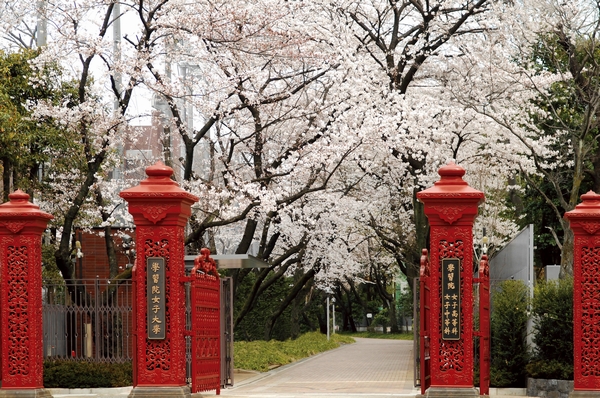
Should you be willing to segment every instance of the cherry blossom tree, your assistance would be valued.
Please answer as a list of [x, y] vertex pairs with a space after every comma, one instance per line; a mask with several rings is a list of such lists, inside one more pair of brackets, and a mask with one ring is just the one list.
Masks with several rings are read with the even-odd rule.
[[487, 118], [501, 128], [494, 144], [497, 155], [515, 167], [515, 175], [539, 194], [545, 206], [551, 208], [563, 231], [551, 231], [561, 251], [561, 276], [572, 274], [573, 252], [573, 234], [563, 217], [564, 212], [572, 210], [578, 202], [581, 194], [590, 189], [598, 190], [597, 116], [598, 112], [598, 58], [595, 54], [597, 48], [599, 15], [597, 4], [592, 2], [567, 3], [550, 1], [525, 2], [528, 15], [518, 14], [508, 21], [498, 20], [495, 31], [477, 45], [488, 50], [488, 58], [477, 57], [470, 48], [460, 60], [461, 66], [454, 69], [468, 84], [477, 85], [478, 90], [464, 91], [456, 86], [454, 93], [458, 100]]
[[[71, 258], [73, 225], [103, 225], [110, 252], [111, 226], [116, 217], [129, 219], [116, 193], [135, 182], [136, 171], [124, 168], [123, 146], [140, 138], [127, 125], [151, 112], [137, 103], [142, 98], [151, 99], [160, 112], [164, 131], [161, 138], [162, 160], [175, 169], [175, 177], [183, 187], [202, 198], [193, 210], [186, 242], [191, 252], [204, 245], [216, 252], [247, 253], [252, 246], [269, 267], [259, 270], [239, 270], [232, 272], [237, 287], [253, 272], [253, 284], [236, 318], [238, 326], [268, 289], [281, 278], [294, 277], [288, 293], [269, 316], [264, 335], [270, 337], [275, 322], [293, 301], [307, 294], [312, 286], [324, 289], [361, 274], [369, 264], [369, 244], [378, 254], [386, 251], [384, 265], [394, 264], [409, 277], [415, 277], [420, 249], [427, 246], [427, 222], [415, 193], [437, 181], [437, 169], [452, 158], [468, 170], [469, 181], [478, 189], [505, 190], [508, 171], [504, 162], [511, 153], [508, 144], [497, 145], [503, 125], [490, 126], [487, 117], [471, 100], [458, 101], [456, 91], [475, 83], [461, 73], [462, 58], [478, 61], [488, 54], [475, 51], [504, 10], [490, 0], [439, 1], [354, 1], [348, 0], [293, 2], [279, 0], [191, 2], [180, 0], [128, 0], [117, 3], [107, 0], [57, 0], [42, 8], [15, 3], [13, 19], [2, 16], [3, 26], [12, 27], [12, 42], [26, 41], [17, 32], [26, 32], [39, 11], [48, 23], [48, 41], [34, 65], [58, 62], [78, 84], [74, 103], [39, 103], [34, 109], [37, 118], [50, 117], [76, 137], [81, 161], [70, 170], [58, 169], [49, 177], [55, 194], [43, 206], [57, 217], [58, 236], [56, 259], [65, 279], [74, 277]], [[514, 224], [499, 217], [502, 196], [491, 194], [481, 224], [496, 230], [500, 240], [513, 232]], [[123, 37], [113, 37], [112, 29], [119, 19], [125, 27]], [[497, 150], [504, 150], [507, 156], [499, 160]]]
[[[428, 226], [421, 204], [416, 201], [415, 193], [433, 184], [438, 178], [436, 170], [449, 160], [454, 160], [467, 169], [467, 178], [475, 187], [485, 191], [505, 189], [508, 169], [493, 154], [492, 140], [484, 132], [491, 134], [500, 127], [490, 128], [484, 117], [469, 107], [454, 101], [445, 76], [455, 67], [453, 60], [462, 56], [461, 48], [479, 40], [491, 27], [490, 23], [503, 11], [494, 2], [482, 1], [448, 2], [390, 1], [338, 1], [322, 3], [332, 22], [320, 30], [327, 32], [341, 59], [341, 64], [347, 74], [336, 90], [351, 95], [343, 102], [349, 109], [337, 123], [353, 128], [362, 140], [364, 151], [356, 152], [356, 166], [364, 175], [357, 173], [354, 188], [358, 196], [366, 196], [374, 204], [355, 216], [358, 223], [370, 226], [371, 232], [394, 257], [400, 270], [412, 279], [417, 273], [421, 248], [427, 247]], [[497, 217], [504, 198], [494, 194], [483, 211], [477, 231], [484, 226], [497, 237], [498, 246], [516, 230], [513, 222]], [[508, 3], [504, 8], [512, 10]]]

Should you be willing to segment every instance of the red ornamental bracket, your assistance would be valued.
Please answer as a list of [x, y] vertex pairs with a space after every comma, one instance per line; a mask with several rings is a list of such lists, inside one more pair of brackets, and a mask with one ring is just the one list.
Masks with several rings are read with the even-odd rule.
[[9, 202], [0, 205], [0, 313], [1, 367], [2, 385], [0, 396], [20, 396], [51, 397], [50, 393], [43, 388], [42, 294], [42, 253], [41, 237], [49, 220], [53, 218], [50, 214], [40, 211], [39, 207], [29, 202], [29, 195], [18, 190], [9, 195]]
[[[424, 211], [429, 220], [430, 230], [429, 293], [430, 308], [429, 313], [429, 365], [430, 379], [427, 397], [470, 397], [479, 395], [473, 385], [474, 354], [473, 349], [473, 297], [472, 293], [473, 275], [473, 242], [472, 231], [474, 220], [478, 212], [478, 206], [484, 199], [483, 193], [470, 187], [462, 178], [465, 173], [463, 168], [451, 162], [438, 171], [441, 178], [430, 188], [418, 193], [417, 197], [424, 205]], [[424, 354], [422, 346], [421, 353], [422, 358]]]
[[574, 233], [574, 251], [573, 272], [574, 278], [573, 307], [574, 359], [574, 390], [569, 397], [600, 397], [600, 329], [598, 325], [598, 309], [600, 305], [598, 294], [600, 287], [600, 195], [591, 191], [581, 196], [582, 202], [573, 210], [565, 213], [564, 218], [568, 220]]

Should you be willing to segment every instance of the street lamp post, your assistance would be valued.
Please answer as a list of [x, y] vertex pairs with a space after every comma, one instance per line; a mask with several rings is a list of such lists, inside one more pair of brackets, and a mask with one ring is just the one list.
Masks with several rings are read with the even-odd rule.
[[335, 317], [335, 304], [336, 300], [334, 296], [332, 299], [332, 313], [333, 325], [332, 334], [335, 334], [335, 324], [336, 326]]

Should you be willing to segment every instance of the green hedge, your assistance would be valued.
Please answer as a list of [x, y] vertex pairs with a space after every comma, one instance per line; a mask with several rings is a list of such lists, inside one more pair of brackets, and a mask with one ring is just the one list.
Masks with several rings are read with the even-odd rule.
[[48, 361], [44, 361], [44, 386], [47, 388], [101, 388], [130, 386], [133, 384], [132, 379], [132, 363], [106, 363], [80, 362], [60, 360]]

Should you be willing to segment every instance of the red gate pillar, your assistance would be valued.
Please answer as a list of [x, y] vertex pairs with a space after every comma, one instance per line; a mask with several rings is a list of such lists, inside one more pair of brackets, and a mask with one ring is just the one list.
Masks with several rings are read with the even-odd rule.
[[430, 325], [429, 329], [430, 341], [429, 347], [430, 363], [430, 386], [427, 390], [426, 397], [474, 397], [479, 395], [473, 384], [473, 365], [474, 361], [473, 338], [473, 297], [472, 293], [473, 273], [473, 246], [472, 227], [478, 211], [478, 206], [484, 198], [483, 193], [470, 187], [462, 178], [465, 173], [464, 169], [451, 162], [438, 171], [441, 178], [434, 186], [418, 193], [417, 197], [424, 205], [424, 211], [428, 218], [430, 226]]
[[590, 192], [581, 196], [582, 202], [573, 210], [565, 213], [564, 217], [570, 222], [570, 226], [574, 233], [574, 260], [573, 264], [574, 286], [573, 298], [574, 306], [573, 312], [574, 354], [574, 390], [568, 397], [600, 397], [600, 332], [600, 326], [598, 319], [600, 301], [598, 297], [600, 274], [600, 195]]
[[136, 226], [136, 259], [132, 277], [134, 285], [134, 372], [133, 383], [134, 387], [129, 397], [190, 397], [190, 390], [186, 383], [185, 358], [185, 294], [183, 282], [185, 277], [184, 264], [184, 228], [191, 213], [191, 205], [198, 201], [197, 197], [183, 190], [170, 178], [173, 173], [172, 169], [159, 162], [146, 169], [147, 178], [137, 186], [121, 192], [120, 196], [127, 201]]
[[29, 195], [18, 190], [9, 195], [9, 202], [0, 205], [0, 312], [1, 360], [2, 386], [0, 390], [0, 397], [53, 397], [43, 386], [42, 277], [42, 246], [41, 237], [49, 220], [53, 218], [50, 214], [40, 211], [39, 207], [29, 202]]

